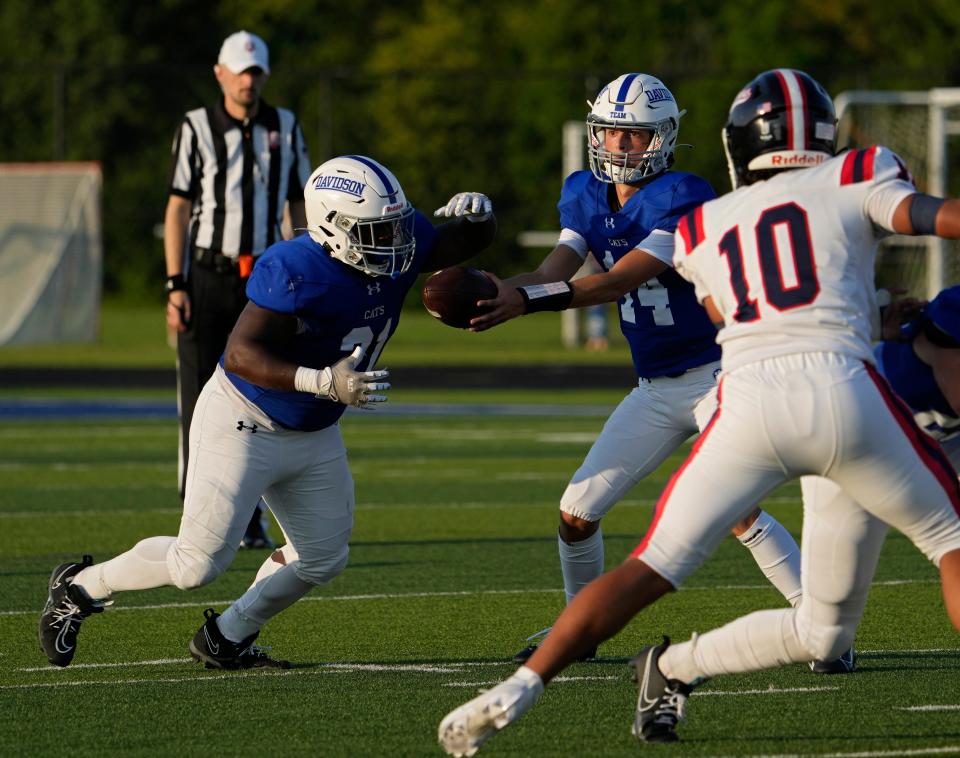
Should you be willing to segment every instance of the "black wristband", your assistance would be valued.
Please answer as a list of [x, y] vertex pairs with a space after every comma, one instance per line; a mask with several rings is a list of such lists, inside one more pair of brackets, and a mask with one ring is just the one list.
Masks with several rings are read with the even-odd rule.
[[187, 288], [183, 275], [178, 273], [168, 277], [165, 283], [165, 290], [167, 294], [177, 291], [185, 291]]
[[915, 234], [920, 235], [936, 235], [936, 215], [946, 199], [935, 197], [921, 193], [916, 193], [913, 197], [909, 210], [909, 218]]
[[544, 284], [528, 285], [516, 288], [523, 298], [525, 307], [525, 313], [531, 313], [545, 311], [562, 311], [570, 307], [573, 297], [573, 291], [569, 282], [563, 281]]

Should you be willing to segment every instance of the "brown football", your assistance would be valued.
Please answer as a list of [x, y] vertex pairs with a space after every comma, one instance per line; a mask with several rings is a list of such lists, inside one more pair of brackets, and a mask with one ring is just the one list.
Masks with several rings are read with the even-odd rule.
[[479, 308], [476, 304], [478, 300], [495, 298], [498, 291], [493, 281], [482, 272], [473, 268], [458, 266], [453, 266], [434, 273], [426, 280], [422, 292], [422, 301], [427, 311], [443, 323], [456, 328], [469, 328], [471, 319], [483, 313], [488, 309]]

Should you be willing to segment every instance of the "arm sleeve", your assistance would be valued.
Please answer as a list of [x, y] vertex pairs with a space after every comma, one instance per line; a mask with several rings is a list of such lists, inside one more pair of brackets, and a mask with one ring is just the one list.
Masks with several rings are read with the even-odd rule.
[[197, 148], [196, 133], [188, 117], [185, 116], [174, 138], [171, 154], [171, 163], [169, 177], [169, 193], [190, 199], [196, 199], [198, 180], [195, 169], [195, 157]]
[[572, 229], [564, 228], [561, 232], [558, 240], [558, 244], [562, 244], [567, 246], [574, 250], [581, 259], [585, 260], [589, 252], [586, 239], [579, 233]]
[[917, 191], [912, 178], [899, 157], [887, 148], [878, 146], [873, 157], [873, 179], [870, 183], [864, 201], [864, 212], [878, 226], [888, 231], [892, 231], [893, 214], [903, 199]]
[[654, 229], [647, 237], [638, 244], [635, 248], [647, 253], [669, 266], [673, 266], [674, 248], [674, 236], [671, 232], [659, 229]]

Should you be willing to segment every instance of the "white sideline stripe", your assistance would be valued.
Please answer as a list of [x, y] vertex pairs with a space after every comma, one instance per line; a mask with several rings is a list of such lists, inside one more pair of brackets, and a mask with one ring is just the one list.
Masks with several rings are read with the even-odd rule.
[[[465, 597], [489, 595], [544, 594], [563, 592], [561, 588], [532, 588], [530, 589], [422, 592], [414, 593], [384, 593], [338, 596], [308, 596], [300, 599], [298, 603], [344, 601], [388, 600], [418, 598], [455, 597]], [[225, 599], [178, 603], [172, 603], [132, 606], [110, 606], [108, 612], [201, 608], [232, 604], [235, 599]], [[772, 586], [767, 584], [755, 585], [727, 585], [692, 587], [681, 587], [680, 592], [702, 592], [771, 590]], [[893, 586], [919, 584], [937, 584], [939, 580], [914, 580], [890, 580], [873, 582], [873, 586]], [[12, 616], [35, 615], [40, 610], [9, 610], [0, 612], [0, 617]]]
[[960, 704], [951, 704], [947, 705], [930, 705], [920, 706], [898, 707], [895, 709], [904, 711], [919, 712], [948, 711], [960, 710]]

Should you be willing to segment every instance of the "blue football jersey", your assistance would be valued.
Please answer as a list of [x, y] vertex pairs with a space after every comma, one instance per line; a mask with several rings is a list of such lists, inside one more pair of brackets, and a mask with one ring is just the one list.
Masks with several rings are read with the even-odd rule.
[[[585, 239], [591, 253], [605, 271], [611, 269], [617, 261], [640, 244], [655, 230], [672, 234], [683, 215], [716, 196], [709, 184], [693, 174], [667, 171], [641, 187], [618, 212], [611, 211], [608, 200], [608, 184], [598, 181], [589, 170], [572, 173], [565, 181], [558, 206], [562, 228], [573, 230]], [[637, 374], [645, 378], [679, 374], [686, 370], [719, 359], [721, 351], [715, 340], [716, 329], [695, 297], [694, 287], [671, 268], [628, 293], [617, 302], [621, 329], [628, 342]]]
[[[396, 279], [370, 276], [334, 259], [307, 234], [273, 245], [258, 259], [247, 285], [247, 298], [262, 308], [297, 317], [299, 327], [292, 346], [284, 357], [298, 365], [317, 369], [329, 366], [349, 355], [359, 343], [366, 350], [355, 370], [365, 371], [373, 368], [385, 345], [397, 328], [404, 298], [421, 271], [435, 241], [436, 232], [429, 220], [418, 212], [415, 219], [414, 235], [416, 242], [414, 258], [408, 270]], [[324, 428], [338, 421], [346, 408], [343, 404], [315, 397], [308, 393], [262, 388], [226, 371], [229, 379], [240, 392], [276, 422], [290, 429], [312, 431]]]
[[[896, 392], [911, 408], [919, 425], [937, 439], [944, 440], [960, 434], [960, 420], [938, 387], [932, 368], [917, 357], [911, 340], [903, 342], [886, 341], [881, 343], [874, 349], [878, 367]], [[912, 338], [920, 329], [924, 321], [931, 322], [942, 331], [954, 339], [960, 341], [960, 286], [954, 286], [942, 291], [927, 305], [919, 318], [905, 326], [903, 330], [907, 337]]]

